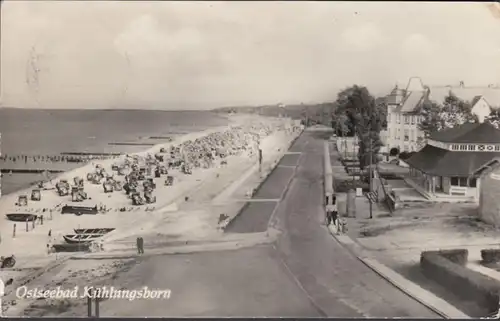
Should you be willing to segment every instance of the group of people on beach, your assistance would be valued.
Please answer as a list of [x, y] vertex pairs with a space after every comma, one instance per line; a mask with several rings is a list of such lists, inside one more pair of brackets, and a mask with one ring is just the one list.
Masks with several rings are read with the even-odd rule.
[[[269, 135], [273, 132], [279, 130], [285, 130], [286, 126], [281, 123], [272, 124], [266, 123], [259, 123], [257, 124], [251, 124], [243, 126], [234, 126], [225, 131], [212, 133], [194, 140], [189, 140], [170, 148], [170, 162], [181, 161], [189, 165], [194, 168], [207, 168], [212, 167], [216, 159], [223, 159], [232, 155], [238, 155], [246, 151], [249, 157], [257, 155], [261, 138]], [[290, 127], [289, 130], [298, 130], [298, 128]], [[224, 164], [228, 162], [223, 161]]]

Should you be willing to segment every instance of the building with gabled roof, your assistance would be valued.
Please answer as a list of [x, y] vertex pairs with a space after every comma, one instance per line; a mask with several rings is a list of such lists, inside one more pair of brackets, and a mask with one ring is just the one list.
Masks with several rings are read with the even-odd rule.
[[422, 120], [422, 116], [418, 112], [420, 107], [427, 97], [427, 90], [419, 77], [412, 77], [409, 81], [405, 89], [400, 89], [397, 85], [386, 98], [387, 109], [387, 127], [386, 132], [381, 135], [385, 138], [383, 142], [386, 148], [384, 149], [391, 154], [397, 154], [403, 151], [409, 152], [418, 150], [418, 140], [423, 137], [423, 133], [419, 130], [418, 126]]
[[405, 161], [410, 167], [410, 178], [412, 185], [429, 198], [436, 199], [454, 197], [477, 202], [480, 197], [480, 179], [485, 169], [500, 157], [500, 131], [488, 123], [468, 123], [452, 128], [433, 133], [428, 139], [425, 147]]
[[420, 108], [425, 101], [433, 101], [442, 105], [446, 97], [451, 94], [471, 104], [471, 113], [475, 115], [482, 122], [486, 117], [490, 115], [492, 108], [496, 108], [500, 107], [500, 87], [496, 86], [480, 87], [466, 87], [462, 81], [459, 86], [425, 86], [420, 77], [411, 77], [408, 82], [407, 86], [403, 89], [396, 86], [386, 98], [387, 108], [387, 128], [385, 132], [380, 134], [384, 139], [385, 151], [391, 154], [396, 154], [404, 151], [408, 152], [417, 151], [421, 148], [424, 141], [424, 134], [419, 128], [419, 124], [422, 122], [423, 118], [419, 113]]

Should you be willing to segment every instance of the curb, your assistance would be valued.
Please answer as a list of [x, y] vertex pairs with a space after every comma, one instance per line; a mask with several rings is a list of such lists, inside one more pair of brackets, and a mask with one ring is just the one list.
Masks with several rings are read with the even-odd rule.
[[[294, 177], [296, 173], [298, 165], [302, 156], [302, 152], [300, 152], [299, 160], [297, 161], [297, 165], [295, 165], [293, 173], [290, 178], [286, 184], [284, 189], [280, 196], [279, 200], [275, 206], [270, 216], [268, 223], [268, 228], [266, 232], [269, 234], [269, 229], [275, 227], [275, 218], [277, 210], [285, 196]], [[266, 176], [258, 185], [254, 190], [257, 191], [266, 183], [269, 178], [278, 167], [281, 161], [286, 154], [293, 146], [296, 141], [302, 136], [303, 132], [302, 131], [299, 135], [290, 142], [286, 152], [280, 157]], [[224, 230], [228, 227], [244, 212], [245, 208], [249, 206], [250, 202], [251, 201], [247, 201], [233, 218], [231, 218], [224, 228]]]
[[69, 257], [70, 260], [102, 260], [125, 259], [136, 259], [146, 257], [150, 257], [166, 255], [171, 255], [192, 254], [206, 252], [211, 252], [235, 250], [267, 244], [274, 242], [277, 236], [278, 235], [269, 235], [269, 233], [261, 233], [262, 237], [256, 240], [243, 240], [223, 241], [213, 242], [203, 245], [188, 245], [179, 247], [169, 247], [151, 250], [142, 255], [136, 254], [135, 247], [128, 250], [123, 250], [121, 254], [119, 253], [95, 254], [94, 253], [77, 255]]
[[[354, 255], [364, 264], [373, 271], [404, 293], [442, 317], [446, 319], [470, 319], [472, 318], [450, 304], [427, 290], [421, 288], [416, 284], [400, 275], [396, 272], [372, 258], [366, 257], [361, 254], [362, 248], [353, 239], [346, 235], [337, 235], [329, 225], [328, 229], [331, 235], [344, 247]], [[426, 298], [422, 295], [417, 295], [417, 290], [425, 293]]]
[[[294, 167], [293, 173], [287, 183], [285, 187], [285, 188], [280, 196], [280, 198], [272, 212], [268, 222], [268, 231], [269, 233], [269, 229], [275, 229], [278, 224], [277, 218], [276, 217], [278, 210], [279, 207], [286, 196], [290, 187], [292, 182], [297, 174], [297, 170], [301, 161], [304, 156], [304, 152], [300, 152], [300, 155], [297, 161], [297, 163]], [[302, 136], [303, 132], [301, 132], [294, 140], [292, 144], [289, 146], [288, 150], [290, 150], [295, 142], [296, 141]]]

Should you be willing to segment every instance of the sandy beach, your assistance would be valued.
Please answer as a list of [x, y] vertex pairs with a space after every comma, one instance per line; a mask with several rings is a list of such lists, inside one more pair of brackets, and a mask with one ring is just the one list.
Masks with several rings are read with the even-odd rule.
[[[240, 210], [243, 204], [239, 198], [249, 197], [256, 186], [249, 186], [245, 195], [233, 195], [237, 191], [245, 190], [242, 186], [248, 177], [258, 175], [258, 148], [263, 152], [263, 164], [260, 179], [265, 178], [303, 128], [287, 118], [265, 118], [257, 116], [231, 116], [231, 125], [183, 135], [171, 142], [155, 146], [142, 152], [113, 159], [92, 162], [80, 168], [62, 174], [51, 183], [64, 179], [72, 183], [75, 176], [85, 179], [84, 188], [89, 198], [78, 204], [71, 202], [71, 196], [59, 196], [56, 190], [41, 190], [41, 201], [29, 201], [27, 206], [16, 206], [19, 195], [27, 195], [29, 200], [31, 189], [3, 196], [0, 200], [1, 213], [32, 213], [44, 216], [43, 225], [39, 220], [35, 223], [13, 222], [5, 218], [0, 221], [0, 253], [4, 256], [15, 255], [17, 263], [13, 269], [2, 269], [2, 279], [15, 278], [11, 290], [6, 289], [7, 295], [4, 306], [6, 315], [24, 315], [24, 311], [31, 303], [26, 300], [18, 303], [12, 290], [21, 284], [43, 284], [53, 281], [55, 271], [44, 272], [57, 265], [57, 275], [68, 282], [81, 275], [62, 266], [66, 264], [77, 265], [82, 269], [83, 261], [65, 261], [72, 253], [49, 253], [46, 248], [64, 242], [63, 235], [75, 234], [73, 230], [79, 228], [112, 228], [116, 229], [98, 240], [104, 247], [99, 253], [113, 253], [134, 252], [138, 235], [143, 237], [146, 250], [191, 244], [223, 238], [223, 228]], [[174, 178], [174, 183], [171, 187], [164, 184], [167, 175], [152, 177], [156, 187], [153, 192], [157, 202], [135, 206], [123, 190], [104, 194], [103, 184], [92, 184], [86, 180], [87, 173], [95, 172], [96, 165], [109, 173], [113, 173], [113, 165], [124, 163], [126, 158], [145, 159], [184, 144], [184, 155], [197, 154], [196, 147], [191, 148], [192, 143], [210, 144], [218, 139], [231, 139], [221, 144], [233, 151], [214, 159], [210, 164], [196, 163], [187, 175], [181, 168], [170, 168], [168, 174]], [[61, 214], [60, 209], [63, 204], [106, 207], [104, 212], [94, 215]], [[91, 278], [94, 270], [104, 275], [111, 275], [124, 264], [95, 263], [100, 268], [93, 267], [84, 274]], [[115, 174], [115, 180], [124, 178]], [[220, 220], [221, 213], [225, 218]], [[13, 236], [14, 224], [16, 231]]]

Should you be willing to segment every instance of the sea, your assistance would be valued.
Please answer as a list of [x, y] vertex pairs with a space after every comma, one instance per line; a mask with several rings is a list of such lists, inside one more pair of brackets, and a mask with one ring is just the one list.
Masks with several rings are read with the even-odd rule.
[[[49, 110], [13, 108], [0, 108], [0, 131], [1, 135], [0, 148], [0, 153], [10, 159], [4, 161], [0, 160], [0, 168], [7, 169], [13, 168], [32, 169], [44, 169], [48, 168], [52, 169], [67, 170], [82, 166], [82, 163], [52, 162], [48, 164], [36, 161], [37, 157], [25, 157], [29, 160], [18, 161], [13, 162], [10, 158], [16, 156], [56, 156], [62, 153], [132, 153], [147, 149], [153, 145], [169, 141], [177, 136], [228, 124], [229, 120], [224, 115], [209, 111], [112, 110]], [[42, 174], [31, 174], [3, 173], [1, 180], [1, 193], [5, 195], [29, 187], [33, 183], [44, 178]]]

